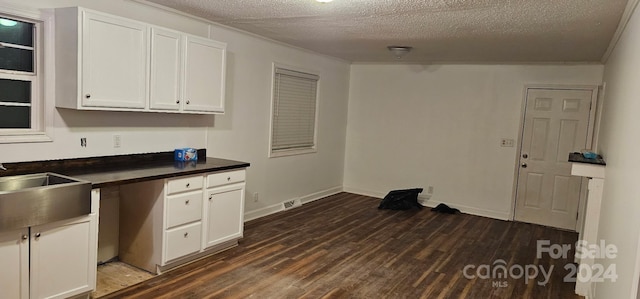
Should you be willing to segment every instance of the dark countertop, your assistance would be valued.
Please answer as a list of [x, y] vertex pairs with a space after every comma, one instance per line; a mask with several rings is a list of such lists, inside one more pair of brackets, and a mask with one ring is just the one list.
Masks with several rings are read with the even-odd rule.
[[103, 169], [67, 171], [61, 174], [70, 176], [81, 180], [90, 181], [92, 184], [92, 188], [99, 188], [152, 180], [169, 178], [178, 176], [189, 175], [211, 172], [245, 168], [251, 165], [245, 162], [207, 157], [206, 159], [198, 160], [198, 162], [160, 162], [152, 164], [139, 165], [131, 164], [131, 167], [120, 167], [116, 169], [107, 170]]
[[598, 155], [597, 158], [593, 159], [589, 159], [585, 158], [582, 154], [577, 152], [574, 152], [569, 154], [568, 162], [583, 163], [601, 165], [605, 166], [606, 164], [601, 155]]

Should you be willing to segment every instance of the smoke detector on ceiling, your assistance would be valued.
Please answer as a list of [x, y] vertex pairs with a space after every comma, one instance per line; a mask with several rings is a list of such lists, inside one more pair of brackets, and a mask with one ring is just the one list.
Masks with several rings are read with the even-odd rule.
[[408, 46], [387, 46], [388, 49], [393, 55], [396, 59], [401, 59], [412, 50], [412, 47]]

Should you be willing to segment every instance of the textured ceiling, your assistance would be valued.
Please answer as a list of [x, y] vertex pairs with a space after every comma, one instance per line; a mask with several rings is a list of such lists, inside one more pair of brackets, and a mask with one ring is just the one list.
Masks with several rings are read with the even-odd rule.
[[439, 62], [462, 63], [489, 63], [600, 62], [605, 53], [621, 19], [627, 0], [337, 0], [324, 4], [311, 0], [146, 0], [209, 20], [313, 51], [355, 62], [395, 62], [386, 47], [390, 45], [414, 46], [413, 51], [403, 58], [402, 62], [431, 63]]

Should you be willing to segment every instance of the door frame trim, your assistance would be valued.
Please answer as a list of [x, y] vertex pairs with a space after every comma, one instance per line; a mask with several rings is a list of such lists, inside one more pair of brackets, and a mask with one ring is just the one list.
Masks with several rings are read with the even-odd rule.
[[[515, 218], [515, 214], [517, 194], [517, 188], [518, 184], [520, 167], [519, 167], [523, 138], [527, 99], [528, 91], [532, 89], [563, 90], [587, 90], [592, 91], [591, 103], [591, 107], [588, 124], [587, 133], [587, 148], [591, 149], [593, 145], [593, 141], [598, 139], [596, 135], [594, 138], [594, 130], [595, 126], [597, 105], [599, 85], [572, 85], [550, 84], [525, 84], [523, 88], [523, 94], [521, 102], [521, 110], [516, 147], [516, 151], [514, 167], [514, 177], [513, 181], [511, 206], [509, 220], [514, 222]], [[579, 212], [576, 231], [581, 231], [581, 225], [580, 220], [583, 213], [582, 208], [586, 203], [586, 192], [582, 192], [582, 187], [579, 202], [578, 211]], [[585, 181], [583, 178], [583, 187]]]

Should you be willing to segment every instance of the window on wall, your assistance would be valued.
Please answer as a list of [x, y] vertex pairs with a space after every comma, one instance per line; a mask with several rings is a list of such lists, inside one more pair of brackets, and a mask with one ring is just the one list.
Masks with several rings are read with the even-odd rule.
[[316, 152], [316, 122], [318, 75], [291, 69], [275, 66], [274, 70], [272, 106], [271, 140], [270, 157]]
[[42, 59], [41, 33], [42, 23], [0, 12], [0, 143], [46, 141], [51, 140], [45, 137], [43, 102], [41, 93], [42, 83], [41, 65]]

